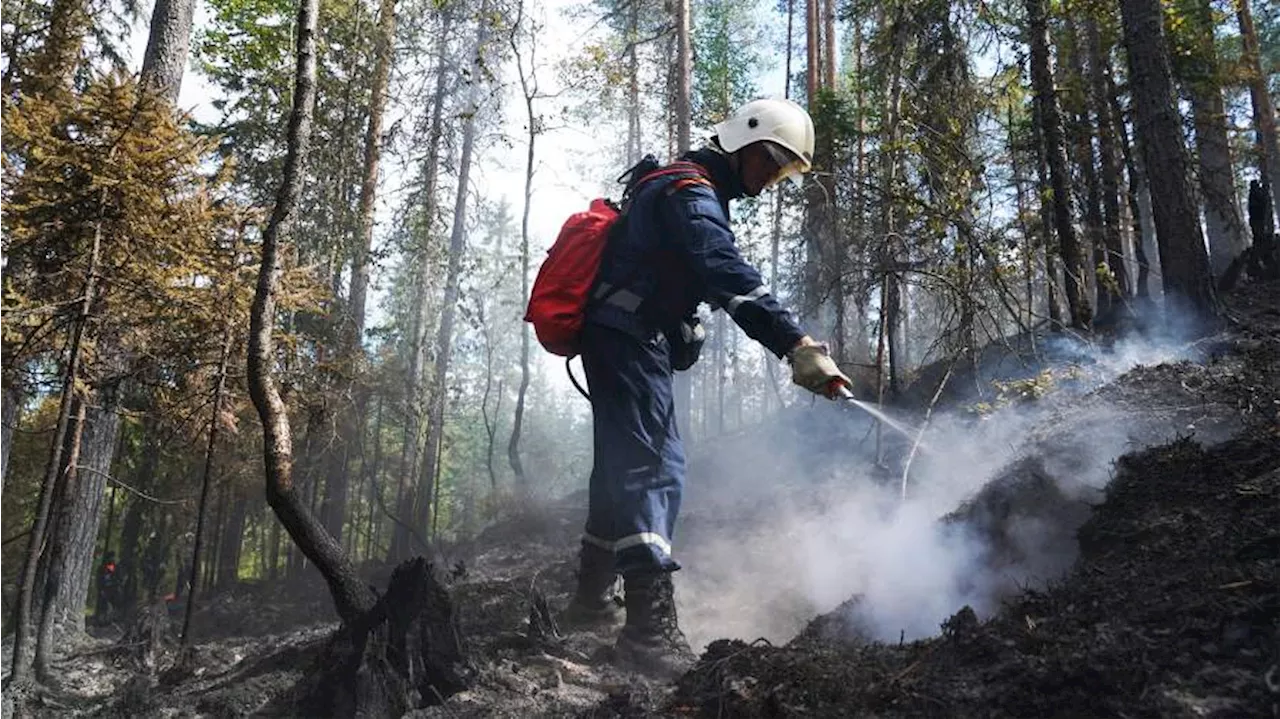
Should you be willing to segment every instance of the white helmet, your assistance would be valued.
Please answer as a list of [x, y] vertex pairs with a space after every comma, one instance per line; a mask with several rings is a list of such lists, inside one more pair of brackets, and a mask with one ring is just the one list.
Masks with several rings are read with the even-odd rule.
[[809, 172], [812, 165], [815, 132], [812, 120], [804, 108], [791, 100], [783, 99], [760, 99], [749, 102], [741, 107], [732, 115], [714, 127], [720, 147], [730, 153], [756, 142], [767, 141], [786, 149], [798, 160], [796, 170], [801, 173]]

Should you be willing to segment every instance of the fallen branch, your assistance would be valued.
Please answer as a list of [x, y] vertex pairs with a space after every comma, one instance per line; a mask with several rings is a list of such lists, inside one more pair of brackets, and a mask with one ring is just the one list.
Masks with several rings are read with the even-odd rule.
[[939, 399], [942, 392], [952, 373], [959, 356], [958, 354], [956, 359], [952, 361], [937, 388], [926, 411], [925, 417], [912, 445], [904, 466], [901, 482], [901, 499], [905, 502], [907, 495], [907, 482], [909, 473], [913, 460], [917, 453], [923, 435], [928, 426], [933, 411]]

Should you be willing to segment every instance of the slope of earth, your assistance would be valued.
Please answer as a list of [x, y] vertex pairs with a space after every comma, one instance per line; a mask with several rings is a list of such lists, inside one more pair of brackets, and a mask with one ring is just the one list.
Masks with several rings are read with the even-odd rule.
[[[1086, 415], [1095, 401], [1165, 409], [1162, 423], [1192, 434], [1210, 406], [1229, 407], [1239, 421], [1225, 442], [1216, 431], [1203, 444], [1186, 437], [1125, 455], [1116, 464], [1114, 477], [1077, 532], [1079, 553], [1069, 573], [1044, 588], [1013, 593], [988, 620], [965, 606], [940, 625], [941, 635], [916, 642], [872, 642], [862, 596], [855, 596], [813, 622], [786, 646], [715, 641], [667, 702], [646, 707], [653, 714], [750, 717], [967, 716], [1280, 717], [1280, 316], [1277, 285], [1249, 287], [1231, 298], [1232, 330], [1215, 338], [1214, 361], [1140, 367], [1064, 409], [1058, 429], [1039, 439], [1043, 450], [1014, 465], [950, 518], [1007, 538], [1007, 528], [998, 521], [1013, 505], [1070, 515], [1081, 506], [1060, 496], [1073, 452], [1056, 445], [1075, 415]], [[1065, 461], [1048, 483], [1043, 467], [1057, 458]]]
[[1273, 717], [1280, 698], [1280, 624], [1280, 443], [1274, 435], [1237, 439], [1207, 449], [1187, 439], [1125, 457], [1104, 502], [1080, 530], [1081, 559], [1064, 581], [1042, 592], [1028, 591], [1008, 603], [992, 620], [983, 623], [966, 607], [943, 624], [941, 637], [898, 645], [859, 641], [856, 631], [816, 641], [806, 635], [786, 647], [752, 646], [732, 641], [714, 642], [695, 670], [683, 678], [671, 708], [692, 707], [709, 716], [760, 717], [801, 716], [982, 716]]

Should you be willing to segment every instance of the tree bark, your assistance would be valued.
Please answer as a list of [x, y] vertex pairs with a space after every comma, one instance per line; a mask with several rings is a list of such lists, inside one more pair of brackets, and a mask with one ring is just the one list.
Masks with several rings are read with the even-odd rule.
[[326, 579], [339, 616], [348, 625], [375, 606], [375, 595], [357, 576], [349, 558], [299, 498], [292, 481], [292, 446], [287, 409], [273, 380], [274, 344], [272, 334], [275, 312], [275, 298], [281, 275], [280, 234], [292, 225], [302, 187], [302, 167], [309, 147], [315, 97], [317, 0], [301, 0], [297, 17], [295, 87], [287, 134], [287, 153], [272, 215], [263, 234], [261, 266], [251, 315], [248, 373], [250, 394], [263, 423], [267, 500], [299, 548], [313, 561]]
[[1268, 177], [1272, 196], [1273, 212], [1280, 212], [1280, 142], [1277, 138], [1276, 111], [1268, 89], [1267, 76], [1262, 72], [1259, 44], [1250, 6], [1249, 0], [1235, 0], [1243, 47], [1242, 59], [1247, 73], [1259, 155], [1260, 173]]
[[187, 60], [195, 4], [195, 0], [156, 0], [151, 19], [149, 36], [139, 82], [143, 88], [172, 104], [177, 104]]
[[1043, 133], [1049, 178], [1041, 178], [1042, 185], [1050, 190], [1054, 212], [1054, 223], [1058, 239], [1059, 253], [1065, 266], [1065, 287], [1073, 327], [1087, 330], [1092, 320], [1092, 308], [1087, 293], [1087, 269], [1084, 264], [1084, 256], [1074, 229], [1063, 133], [1049, 52], [1045, 0], [1025, 0], [1028, 16], [1028, 36], [1031, 53], [1031, 75]]
[[823, 87], [833, 91], [837, 90], [836, 79], [836, 66], [837, 48], [835, 28], [836, 11], [835, 6], [835, 0], [822, 0], [823, 50], [822, 64], [823, 68]]
[[[628, 83], [628, 102], [627, 106], [628, 122], [628, 132], [625, 164], [629, 167], [640, 161], [642, 150], [640, 80], [639, 75], [640, 69], [638, 55], [640, 2], [637, 0], [630, 3], [628, 18], [627, 51]], [[533, 51], [531, 46], [531, 57]]]
[[805, 0], [806, 22], [806, 102], [811, 108], [816, 99], [820, 84], [820, 67], [821, 63], [820, 54], [819, 9], [819, 0]]
[[75, 471], [76, 475], [76, 490], [64, 495], [65, 511], [61, 513], [59, 524], [66, 523], [57, 530], [67, 541], [60, 554], [60, 565], [56, 571], [62, 578], [63, 585], [59, 591], [53, 608], [55, 621], [64, 628], [73, 631], [84, 631], [84, 611], [96, 566], [95, 551], [107, 481], [118, 445], [120, 392], [119, 380], [116, 379], [94, 390], [90, 396], [97, 403], [88, 405]]
[[33, 67], [37, 68], [25, 84], [24, 93], [38, 97], [54, 90], [69, 88], [79, 63], [84, 37], [90, 27], [91, 20], [86, 0], [54, 0], [49, 11], [48, 29], [45, 36], [45, 42]]
[[14, 432], [20, 421], [22, 400], [20, 390], [6, 382], [0, 393], [0, 449], [0, 492], [3, 491], [4, 480], [7, 476], [13, 436]]
[[1164, 35], [1160, 0], [1121, 0], [1125, 42], [1128, 51], [1131, 85], [1139, 145], [1150, 182], [1167, 310], [1187, 313], [1199, 320], [1218, 313], [1218, 302], [1211, 278], [1197, 211], [1188, 179], [1188, 158], [1182, 135], [1181, 122], [1174, 100], [1171, 66]]

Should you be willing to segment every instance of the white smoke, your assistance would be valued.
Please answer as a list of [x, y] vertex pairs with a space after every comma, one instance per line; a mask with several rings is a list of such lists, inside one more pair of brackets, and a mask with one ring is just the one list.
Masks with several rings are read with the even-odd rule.
[[[1017, 563], [992, 567], [987, 539], [967, 527], [939, 522], [1019, 458], [1035, 458], [1034, 469], [1056, 485], [1062, 500], [1098, 501], [1119, 455], [1187, 433], [1177, 416], [1087, 393], [1135, 367], [1185, 359], [1196, 349], [1184, 343], [1133, 341], [1102, 350], [1071, 349], [1085, 363], [1081, 371], [1063, 374], [1062, 387], [1036, 402], [1003, 407], [982, 418], [960, 409], [935, 415], [923, 438], [932, 451], [919, 453], [911, 467], [905, 502], [900, 497], [901, 468], [888, 472], [874, 468], [869, 444], [852, 452], [868, 422], [828, 406], [795, 408], [785, 418], [805, 425], [779, 428], [771, 442], [758, 430], [748, 438], [717, 444], [693, 463], [685, 515], [677, 527], [676, 554], [686, 568], [677, 575], [682, 625], [697, 648], [720, 636], [787, 642], [812, 619], [857, 596], [852, 620], [871, 638], [889, 642], [938, 634], [940, 623], [967, 603], [983, 616], [995, 611], [1005, 593], [1053, 579], [1067, 570], [1076, 557], [1075, 528], [1082, 519], [1052, 505], [1016, 508], [1002, 522], [1005, 540], [1016, 547]], [[1226, 413], [1219, 422], [1234, 422]]]

